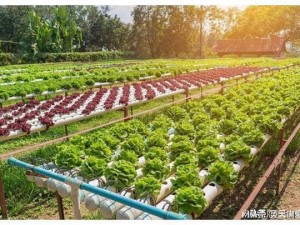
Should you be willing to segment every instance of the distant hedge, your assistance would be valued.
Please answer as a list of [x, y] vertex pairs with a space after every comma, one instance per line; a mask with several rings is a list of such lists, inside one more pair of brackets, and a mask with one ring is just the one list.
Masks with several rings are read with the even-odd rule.
[[1, 66], [14, 64], [18, 64], [19, 62], [19, 61], [15, 55], [11, 53], [0, 53], [0, 64]]
[[103, 51], [101, 52], [81, 52], [59, 53], [47, 53], [34, 55], [30, 54], [26, 54], [20, 55], [8, 53], [0, 53], [0, 65], [6, 65], [24, 63], [37, 63], [60, 62], [79, 62], [77, 61], [87, 62], [103, 60], [107, 60], [127, 58], [132, 58], [133, 54], [132, 52], [112, 51]]

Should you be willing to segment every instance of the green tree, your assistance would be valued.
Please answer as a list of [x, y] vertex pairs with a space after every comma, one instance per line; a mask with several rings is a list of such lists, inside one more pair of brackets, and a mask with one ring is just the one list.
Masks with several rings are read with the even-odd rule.
[[76, 16], [75, 12], [71, 13], [66, 6], [53, 6], [53, 16], [51, 16], [47, 19], [44, 20], [33, 10], [29, 12], [29, 29], [33, 42], [31, 46], [35, 54], [37, 53], [50, 52], [68, 52], [74, 50], [74, 43], [75, 39], [79, 44], [81, 40], [81, 32], [80, 28], [76, 25]]
[[28, 15], [27, 17], [28, 11], [33, 7], [29, 6], [0, 6], [0, 40], [2, 40], [20, 42], [22, 41], [27, 32], [28, 22]]
[[238, 16], [237, 21], [237, 25], [227, 32], [226, 36], [230, 38], [245, 38], [252, 37], [257, 38], [278, 35], [286, 37], [286, 39], [291, 41], [299, 39], [300, 35], [300, 6], [249, 6]]

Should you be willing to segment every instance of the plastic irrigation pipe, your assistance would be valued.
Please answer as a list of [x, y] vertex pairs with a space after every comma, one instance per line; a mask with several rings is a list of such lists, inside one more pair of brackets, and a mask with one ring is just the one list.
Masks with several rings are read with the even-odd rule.
[[8, 160], [8, 164], [20, 167], [24, 169], [30, 170], [40, 174], [57, 180], [63, 182], [67, 183], [71, 185], [76, 186], [81, 189], [113, 200], [135, 208], [149, 213], [164, 219], [182, 220], [188, 218], [188, 216], [162, 210], [157, 208], [153, 206], [147, 205], [139, 202], [111, 192], [100, 188], [95, 187], [84, 182], [77, 180], [73, 178], [64, 176], [32, 165], [25, 162], [19, 160], [11, 156]]

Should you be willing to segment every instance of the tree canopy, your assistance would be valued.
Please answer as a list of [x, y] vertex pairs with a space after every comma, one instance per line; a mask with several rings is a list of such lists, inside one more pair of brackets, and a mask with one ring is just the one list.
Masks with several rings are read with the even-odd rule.
[[89, 51], [115, 50], [128, 51], [133, 51], [136, 57], [152, 58], [163, 57], [204, 57], [210, 55], [212, 46], [220, 39], [261, 38], [276, 36], [284, 37], [297, 49], [300, 45], [300, 6], [249, 6], [243, 10], [236, 7], [203, 6], [139, 5], [132, 10], [133, 24], [125, 24], [117, 15], [111, 16], [109, 6], [0, 6], [0, 42], [1, 46], [13, 45], [12, 49], [18, 48], [19, 52], [30, 53], [67, 52], [78, 51], [82, 52]]

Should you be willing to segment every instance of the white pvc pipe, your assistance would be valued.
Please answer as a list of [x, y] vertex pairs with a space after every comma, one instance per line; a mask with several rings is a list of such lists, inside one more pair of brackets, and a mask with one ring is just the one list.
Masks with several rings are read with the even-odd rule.
[[[133, 220], [139, 216], [139, 215], [143, 213], [143, 211], [127, 206], [124, 207], [117, 211], [116, 218], [118, 220]], [[147, 200], [143, 199], [139, 199], [136, 201], [143, 202], [146, 204], [150, 204], [150, 202], [147, 198]]]
[[79, 191], [78, 187], [73, 187], [72, 185], [71, 192], [71, 197], [73, 205], [74, 219], [76, 220], [81, 219], [80, 202]]
[[172, 192], [171, 187], [172, 189], [172, 184], [171, 179], [175, 178], [173, 177], [175, 176], [172, 176], [170, 177], [164, 181], [161, 187], [160, 193], [158, 195], [156, 199], [157, 202], [161, 201], [161, 200], [167, 196]]
[[[93, 211], [99, 208], [100, 204], [104, 201], [105, 197], [101, 196], [100, 196], [92, 193], [88, 193], [90, 194], [87, 194], [85, 198], [84, 203], [87, 209]], [[106, 189], [113, 192], [116, 192], [116, 189], [114, 187], [110, 186]]]
[[215, 182], [213, 181], [211, 182], [203, 188], [204, 196], [209, 206], [210, 203], [211, 205], [211, 203], [215, 198], [215, 197], [223, 191], [223, 188]]
[[[167, 205], [171, 206], [169, 205], [169, 201], [170, 203], [174, 201], [175, 195], [176, 194], [172, 194], [165, 198], [165, 201], [162, 201], [156, 205], [157, 208], [164, 209], [166, 208], [166, 204]], [[140, 220], [161, 220], [161, 218], [155, 216], [144, 212], [135, 219]]]
[[38, 187], [46, 187], [47, 183], [47, 178], [35, 176], [34, 179], [34, 181]]
[[[124, 204], [114, 201], [110, 199], [105, 198], [101, 201], [100, 206], [100, 212], [102, 216], [106, 219], [110, 219], [116, 215], [117, 211], [124, 207]], [[120, 194], [121, 195], [125, 196], [123, 197], [131, 198], [133, 197], [133, 193], [131, 192], [122, 191]]]
[[57, 191], [60, 196], [64, 198], [70, 196], [71, 192], [71, 187], [68, 185], [62, 182], [61, 182], [59, 183], [58, 183], [57, 187]]
[[99, 208], [100, 204], [104, 199], [104, 197], [91, 193], [87, 195], [86, 196], [84, 202], [85, 206], [88, 210], [93, 211], [97, 210]]

